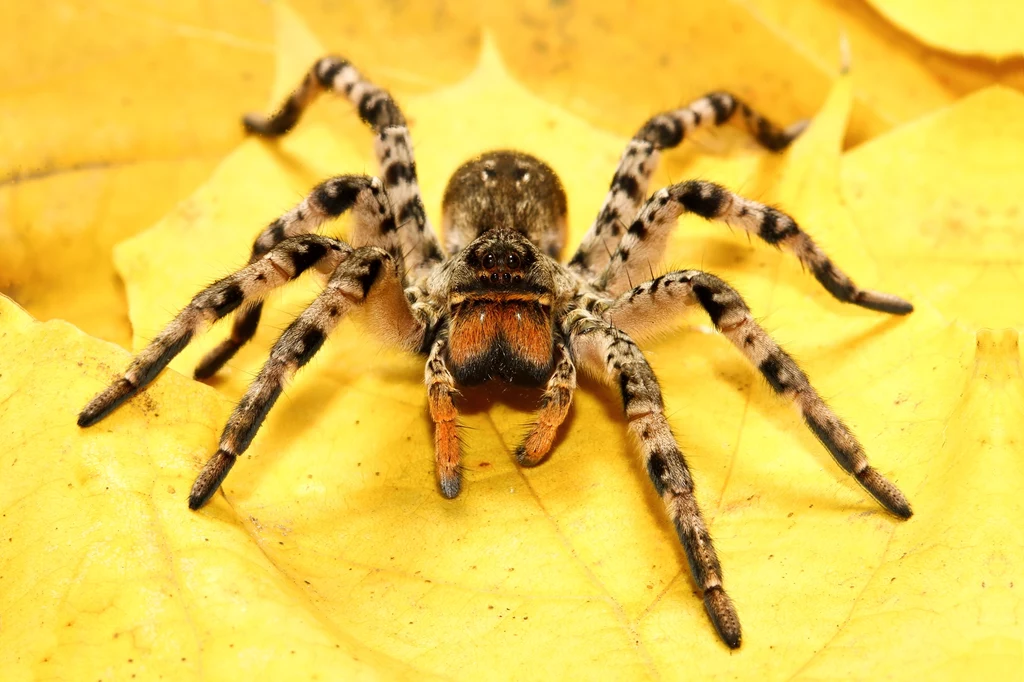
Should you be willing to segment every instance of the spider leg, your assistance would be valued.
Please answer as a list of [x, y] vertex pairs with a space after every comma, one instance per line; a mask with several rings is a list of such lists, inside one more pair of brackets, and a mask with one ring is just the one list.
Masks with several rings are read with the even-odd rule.
[[203, 506], [216, 491], [237, 459], [248, 447], [287, 383], [321, 348], [329, 334], [353, 307], [361, 304], [366, 310], [368, 319], [375, 318], [380, 331], [406, 349], [419, 349], [427, 326], [406, 299], [403, 291], [401, 266], [393, 256], [378, 247], [362, 247], [351, 252], [336, 268], [323, 291], [286, 329], [272, 348], [269, 358], [232, 413], [222, 433], [217, 451], [205, 465], [192, 487], [188, 505], [194, 510]]
[[665, 248], [670, 230], [676, 225], [678, 217], [685, 212], [694, 213], [710, 220], [723, 221], [753, 233], [767, 243], [790, 251], [810, 270], [821, 285], [836, 299], [873, 310], [901, 315], [911, 312], [914, 308], [910, 303], [894, 295], [859, 288], [797, 224], [792, 217], [772, 207], [743, 198], [714, 183], [698, 180], [690, 180], [659, 190], [646, 202], [636, 219], [630, 224], [604, 271], [596, 280], [596, 286], [616, 294], [631, 288], [627, 262], [651, 263], [660, 260]]
[[207, 325], [227, 315], [240, 306], [252, 306], [252, 302], [260, 300], [272, 290], [294, 279], [311, 267], [328, 273], [352, 251], [351, 247], [337, 240], [317, 235], [305, 235], [287, 239], [250, 264], [204, 289], [137, 355], [123, 375], [97, 396], [81, 411], [77, 424], [86, 427], [96, 423], [147, 386], [192, 339]]
[[435, 341], [430, 351], [425, 370], [425, 382], [427, 386], [429, 411], [431, 418], [435, 425], [435, 462], [437, 479], [440, 491], [445, 498], [452, 499], [458, 495], [461, 489], [460, 441], [457, 431], [457, 419], [458, 415], [453, 398], [458, 394], [453, 377], [443, 359], [447, 344], [447, 334], [441, 334]]
[[726, 336], [762, 374], [776, 393], [794, 402], [800, 411], [805, 423], [841, 467], [855, 478], [879, 504], [898, 517], [906, 519], [912, 515], [911, 507], [901, 491], [870, 465], [862, 447], [853, 434], [818, 394], [796, 362], [754, 321], [746, 304], [734, 289], [714, 275], [696, 270], [685, 270], [670, 273], [645, 283], [620, 296], [601, 313], [604, 320], [627, 333], [648, 336], [658, 331], [657, 327], [688, 308], [698, 306], [705, 310], [718, 330]]
[[556, 352], [559, 357], [541, 400], [541, 405], [536, 421], [528, 435], [515, 451], [516, 457], [520, 464], [526, 466], [533, 466], [539, 463], [550, 450], [558, 429], [567, 416], [577, 384], [576, 367], [568, 350], [564, 343], [557, 343]]
[[[348, 175], [330, 179], [317, 186], [301, 203], [272, 222], [261, 233], [254, 242], [249, 263], [253, 264], [284, 239], [313, 232], [326, 221], [336, 217], [350, 208], [354, 208], [355, 220], [353, 239], [359, 244], [362, 233], [379, 231], [385, 226], [395, 224], [379, 179]], [[194, 377], [201, 380], [209, 378], [222, 368], [255, 334], [261, 317], [263, 302], [262, 297], [245, 303], [235, 315], [230, 335], [202, 359], [194, 370]]]
[[737, 613], [723, 586], [721, 567], [695, 496], [692, 477], [665, 416], [660, 386], [644, 356], [628, 335], [584, 309], [576, 308], [566, 317], [563, 327], [580, 367], [619, 387], [629, 430], [638, 442], [644, 465], [656, 490], [661, 497], [683, 547], [695, 582], [702, 591], [706, 611], [723, 641], [733, 649], [740, 645], [741, 629]]
[[645, 198], [650, 178], [656, 167], [660, 150], [678, 146], [688, 134], [701, 127], [712, 125], [721, 125], [731, 120], [739, 113], [745, 126], [762, 146], [772, 151], [782, 151], [805, 129], [807, 122], [801, 121], [784, 129], [776, 126], [730, 93], [716, 92], [707, 95], [682, 108], [658, 114], [650, 119], [640, 128], [626, 147], [612, 180], [609, 191], [596, 219], [584, 237], [578, 250], [569, 263], [569, 268], [586, 279], [593, 279], [608, 263], [611, 249], [605, 242], [618, 243], [626, 226], [632, 222]]
[[267, 293], [314, 266], [327, 275], [353, 248], [337, 240], [315, 235], [304, 234], [326, 220], [353, 208], [357, 223], [393, 220], [379, 180], [365, 176], [338, 176], [319, 184], [303, 202], [270, 225], [257, 239], [248, 266], [211, 285], [199, 293], [132, 362], [122, 377], [93, 399], [80, 413], [77, 424], [84, 427], [94, 424], [148, 385], [202, 328], [241, 307], [242, 314], [236, 321], [232, 336], [204, 358], [199, 365], [200, 374], [212, 373], [231, 357], [252, 336], [259, 319], [260, 303]]
[[418, 183], [410, 131], [403, 113], [388, 92], [365, 79], [356, 68], [343, 58], [330, 55], [317, 61], [277, 113], [267, 117], [257, 114], [249, 114], [243, 119], [247, 131], [266, 137], [277, 137], [291, 130], [305, 110], [321, 92], [328, 90], [343, 95], [357, 108], [359, 115], [376, 133], [375, 150], [380, 166], [380, 173], [393, 204], [397, 222], [390, 226], [390, 230], [397, 230], [406, 263], [406, 269], [415, 279], [424, 274], [445, 257], [426, 215]]

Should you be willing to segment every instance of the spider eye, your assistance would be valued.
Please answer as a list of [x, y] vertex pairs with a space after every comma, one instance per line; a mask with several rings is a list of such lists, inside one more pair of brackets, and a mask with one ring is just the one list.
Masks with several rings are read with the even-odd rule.
[[486, 269], [492, 269], [496, 266], [496, 261], [495, 256], [491, 253], [486, 253], [483, 258], [483, 264]]
[[506, 264], [509, 269], [519, 269], [521, 262], [520, 257], [515, 253], [513, 252], [506, 255]]

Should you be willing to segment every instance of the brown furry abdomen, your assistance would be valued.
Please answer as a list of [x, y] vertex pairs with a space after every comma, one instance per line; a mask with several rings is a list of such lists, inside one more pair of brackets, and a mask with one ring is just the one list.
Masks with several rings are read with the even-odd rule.
[[463, 385], [473, 385], [492, 379], [525, 385], [539, 385], [545, 383], [552, 371], [553, 357], [553, 338], [551, 316], [540, 303], [533, 301], [476, 300], [463, 302], [454, 313], [449, 333], [446, 362], [456, 382]]

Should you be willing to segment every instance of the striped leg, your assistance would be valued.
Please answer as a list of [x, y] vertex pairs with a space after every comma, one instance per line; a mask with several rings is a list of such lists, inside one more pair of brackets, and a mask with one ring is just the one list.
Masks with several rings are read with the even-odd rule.
[[214, 283], [195, 296], [192, 300], [131, 363], [124, 375], [93, 399], [81, 412], [77, 424], [86, 427], [96, 423], [147, 386], [188, 343], [207, 325], [224, 317], [241, 306], [252, 306], [252, 302], [260, 300], [272, 290], [292, 280], [312, 266], [326, 275], [352, 253], [351, 247], [337, 240], [317, 235], [305, 235], [287, 239], [244, 268]]
[[[317, 186], [301, 203], [272, 222], [255, 240], [249, 262], [254, 263], [284, 239], [313, 232], [325, 222], [352, 208], [355, 214], [356, 232], [378, 232], [395, 222], [379, 180], [366, 176], [349, 176], [331, 178]], [[261, 317], [263, 302], [261, 298], [244, 303], [235, 316], [230, 335], [202, 359], [194, 370], [194, 378], [201, 380], [210, 378], [226, 364], [255, 334]], [[354, 234], [357, 243], [362, 235]]]
[[203, 506], [216, 491], [237, 459], [248, 447], [288, 381], [320, 350], [328, 335], [354, 306], [363, 305], [367, 310], [367, 318], [391, 316], [389, 326], [405, 348], [419, 348], [425, 327], [407, 303], [402, 289], [401, 268], [390, 254], [378, 247], [363, 247], [354, 251], [337, 267], [324, 290], [282, 334], [271, 350], [270, 357], [251, 384], [230, 417], [221, 436], [218, 450], [206, 464], [193, 485], [189, 499], [189, 507], [194, 510]]
[[435, 460], [437, 481], [441, 492], [445, 498], [452, 499], [459, 495], [461, 488], [461, 444], [458, 434], [457, 411], [453, 401], [457, 393], [454, 380], [443, 359], [447, 345], [447, 335], [440, 335], [433, 345], [425, 369], [425, 381], [428, 392], [429, 413], [435, 426]]
[[658, 114], [647, 121], [633, 137], [620, 160], [604, 203], [595, 221], [583, 239], [581, 245], [569, 264], [570, 268], [587, 279], [594, 279], [608, 263], [610, 253], [623, 235], [623, 230], [635, 217], [646, 194], [650, 178], [657, 165], [659, 150], [677, 147], [688, 134], [703, 126], [725, 124], [739, 113], [744, 124], [762, 146], [773, 151], [782, 151], [806, 128], [806, 121], [799, 122], [785, 129], [780, 129], [732, 95], [721, 91], [704, 96], [683, 108]]
[[646, 203], [621, 240], [605, 270], [597, 280], [596, 285], [617, 295], [630, 287], [628, 269], [630, 263], [642, 263], [645, 272], [650, 264], [659, 261], [664, 251], [670, 231], [684, 212], [691, 212], [708, 219], [721, 221], [753, 233], [767, 243], [790, 251], [811, 271], [822, 286], [837, 299], [873, 310], [902, 315], [913, 311], [913, 306], [909, 302], [890, 294], [858, 288], [848, 276], [838, 268], [809, 235], [801, 230], [793, 218], [774, 208], [741, 197], [714, 183], [691, 179], [659, 190]]
[[347, 61], [338, 57], [324, 57], [315, 63], [302, 82], [277, 113], [269, 117], [251, 113], [244, 118], [245, 129], [262, 136], [275, 137], [288, 132], [297, 122], [305, 108], [323, 91], [330, 90], [346, 97], [357, 109], [361, 119], [372, 127], [377, 136], [375, 148], [385, 186], [392, 201], [397, 222], [391, 227], [398, 230], [407, 270], [417, 278], [443, 259], [444, 254], [426, 215], [418, 184], [410, 132], [403, 114], [389, 93], [367, 80]]
[[909, 518], [912, 514], [911, 507], [899, 489], [869, 464], [862, 447], [855, 437], [817, 393], [795, 361], [754, 321], [748, 308], [738, 293], [721, 279], [702, 271], [687, 270], [670, 273], [645, 283], [622, 295], [603, 312], [603, 318], [620, 330], [645, 336], [656, 333], [658, 324], [664, 325], [688, 307], [700, 306], [707, 312], [717, 329], [727, 337], [763, 375], [776, 393], [794, 402], [800, 410], [806, 424], [842, 468], [851, 475], [886, 509], [900, 518]]
[[553, 373], [548, 382], [541, 402], [541, 406], [535, 423], [521, 445], [516, 448], [515, 455], [520, 464], [526, 466], [533, 466], [539, 463], [550, 450], [558, 429], [567, 416], [577, 384], [576, 377], [576, 368], [568, 350], [563, 343], [557, 343], [556, 350], [559, 357]]
[[686, 463], [665, 416], [660, 387], [649, 365], [639, 349], [628, 335], [582, 309], [577, 309], [567, 316], [564, 328], [580, 365], [595, 376], [603, 376], [620, 390], [629, 430], [638, 442], [644, 464], [676, 530], [686, 555], [695, 582], [702, 591], [705, 608], [718, 633], [730, 648], [740, 646], [741, 630], [737, 614], [723, 587], [721, 567], [704, 520], [694, 495], [694, 485]]

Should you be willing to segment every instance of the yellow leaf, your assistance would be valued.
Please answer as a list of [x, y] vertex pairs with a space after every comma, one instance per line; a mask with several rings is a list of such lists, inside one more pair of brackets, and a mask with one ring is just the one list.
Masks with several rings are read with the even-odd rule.
[[[228, 507], [199, 518], [181, 503], [196, 468], [205, 458], [210, 440], [231, 406], [213, 390], [171, 373], [98, 429], [83, 433], [74, 424], [76, 409], [129, 360], [125, 351], [86, 336], [64, 322], [37, 323], [8, 298], [0, 296], [0, 358], [19, 358], [17, 363], [4, 362], [0, 384], [0, 430], [4, 446], [0, 459], [6, 478], [0, 493], [2, 551], [0, 605], [4, 620], [0, 636], [0, 665], [6, 679], [114, 678], [223, 679], [239, 677], [289, 679], [297, 669], [306, 677], [350, 679], [409, 676], [410, 669], [360, 645], [357, 637], [325, 622], [314, 597], [286, 578]], [[289, 529], [276, 529], [285, 538]]]
[[1024, 54], [1024, 38], [1021, 34], [1021, 28], [1024, 24], [1024, 5], [1014, 0], [986, 0], [964, 3], [953, 0], [934, 0], [926, 3], [915, 0], [868, 0], [870, 4], [895, 24], [931, 46], [963, 54], [1001, 59]]
[[[142, 6], [121, 0], [75, 1], [37, 5], [13, 2], [0, 7], [0, 237], [0, 288], [39, 318], [66, 318], [87, 332], [127, 346], [131, 335], [122, 294], [109, 257], [113, 245], [151, 224], [190, 193], [240, 139], [237, 112], [262, 106], [273, 71], [273, 28], [269, 4], [227, 0], [213, 7], [194, 1]], [[631, 134], [643, 117], [712, 89], [731, 88], [782, 121], [803, 117], [815, 109], [835, 76], [840, 31], [848, 35], [854, 55], [856, 88], [849, 143], [858, 143], [994, 81], [1024, 87], [1020, 68], [947, 55], [921, 46], [864, 5], [817, 0], [666, 3], [649, 0], [624, 6], [537, 2], [480, 6], [466, 0], [427, 4], [298, 0], [294, 3], [327, 46], [370, 68], [398, 94], [400, 101], [460, 80], [474, 67], [483, 29], [494, 35], [514, 76], [534, 93], [618, 134]], [[344, 105], [317, 107], [308, 120], [333, 126], [352, 112]]]
[[[520, 471], [509, 455], [537, 397], [512, 391], [474, 395], [466, 406], [467, 485], [460, 499], [445, 502], [433, 487], [431, 429], [423, 407], [422, 361], [386, 350], [346, 323], [286, 393], [214, 502], [197, 515], [187, 512], [183, 495], [203, 459], [214, 449], [227, 402], [173, 372], [85, 434], [73, 425], [75, 411], [126, 363], [128, 358], [58, 325], [35, 325], [8, 302], [0, 306], [0, 357], [22, 358], [13, 371], [0, 365], [0, 432], [6, 445], [0, 465], [18, 473], [3, 491], [0, 536], [36, 542], [0, 557], [1, 666], [26, 679], [73, 660], [123, 678], [145, 663], [144, 677], [349, 677], [353, 675], [546, 678], [835, 677], [1004, 676], [1024, 659], [1013, 580], [1024, 565], [1018, 519], [1020, 420], [1024, 405], [1017, 334], [976, 332], [980, 324], [1020, 326], [1006, 285], [1020, 273], [1019, 222], [1014, 220], [1019, 145], [1020, 95], [990, 90], [841, 157], [842, 135], [855, 98], [850, 79], [839, 79], [811, 128], [785, 157], [766, 156], [741, 135], [722, 133], [665, 155], [656, 183], [704, 176], [789, 210], [861, 285], [910, 294], [919, 309], [900, 321], [836, 303], [789, 257], [697, 220], [682, 220], [671, 244], [667, 266], [702, 266], [738, 286], [764, 325], [802, 362], [812, 380], [861, 437], [876, 465], [903, 486], [918, 514], [903, 524], [881, 513], [721, 337], [705, 333], [703, 319], [646, 349], [661, 381], [674, 429], [685, 449], [745, 628], [745, 646], [731, 656], [713, 635], [671, 529], [626, 440], [620, 408], [605, 388], [585, 382], [550, 462]], [[254, 234], [328, 173], [374, 171], [369, 136], [344, 104], [324, 102], [280, 143], [245, 141], [208, 182], [153, 229], [116, 249], [138, 344], [147, 341], [201, 286], [243, 264]], [[574, 239], [592, 220], [624, 142], [534, 96], [510, 76], [486, 39], [480, 63], [464, 82], [428, 96], [401, 98], [412, 121], [428, 212], [436, 217], [443, 180], [467, 155], [490, 147], [515, 145], [547, 158], [567, 182]], [[264, 358], [270, 341], [317, 288], [310, 282], [279, 298], [260, 335], [215, 385], [235, 397]], [[276, 90], [297, 81], [317, 47], [284, 8], [276, 6], [283, 52]], [[222, 326], [186, 351], [173, 367], [187, 373], [203, 350], [227, 333]], [[137, 585], [157, 585], [142, 602]], [[1003, 274], [984, 279], [994, 262]]]
[[[113, 245], [156, 220], [207, 177], [218, 158], [242, 137], [233, 116], [252, 84], [270, 81], [272, 44], [263, 40], [265, 19], [242, 9], [247, 3], [230, 0], [213, 8], [195, 1], [142, 9], [110, 1], [74, 0], [42, 6], [5, 2], [0, 9], [0, 187], [0, 288], [40, 318], [67, 318], [94, 335], [127, 345], [131, 337], [123, 299], [109, 255]], [[221, 87], [196, 89], [196, 73], [220, 74]]]
[[[490, 3], [484, 13], [487, 28], [493, 32], [515, 76], [548, 100], [621, 135], [631, 135], [651, 113], [677, 107], [710, 91], [725, 90], [735, 93], [772, 118], [784, 121], [804, 118], [817, 109], [839, 70], [838, 43], [827, 60], [809, 60], [804, 47], [775, 29], [740, 2], [707, 0], [673, 3], [645, 0], [629, 3], [552, 3], [535, 0], [522, 3]], [[859, 105], [850, 132], [852, 141], [861, 141], [885, 131], [891, 124], [875, 107]]]
[[[948, 104], [965, 95], [994, 83], [1003, 83], [1024, 89], [1024, 72], [1015, 64], [968, 58], [931, 48], [891, 23], [866, 3], [837, 0], [736, 0], [786, 42], [828, 74], [835, 70], [842, 43], [848, 45], [857, 106], [875, 113], [886, 128], [907, 122]], [[857, 133], [856, 112], [849, 140], [853, 145], [864, 141]], [[935, 4], [920, 3], [919, 7], [936, 17]]]
[[[124, 298], [110, 256], [113, 245], [152, 224], [208, 177], [222, 156], [243, 139], [238, 112], [264, 105], [257, 94], [266, 92], [274, 74], [274, 42], [270, 7], [241, 0], [144, 4], [114, 0], [73, 0], [40, 4], [0, 3], [0, 260], [0, 288], [40, 319], [65, 318], [93, 335], [128, 346], [131, 339]], [[424, 90], [459, 77], [472, 67], [479, 31], [473, 18], [407, 6], [392, 11], [373, 1], [358, 7], [347, 1], [343, 19], [321, 15], [322, 3], [307, 3], [310, 17], [325, 27], [336, 27], [352, 57], [382, 66], [408, 91]], [[324, 113], [332, 121], [341, 109]]]
[[933, 114], [850, 153], [843, 162], [843, 193], [867, 246], [888, 269], [899, 268], [920, 298], [948, 321], [958, 321], [969, 329], [1019, 327], [1024, 319], [1018, 291], [1024, 275], [1024, 235], [1020, 229], [1024, 206], [1018, 193], [1024, 179], [1019, 160], [1024, 152], [1024, 94], [995, 86], [964, 99], [954, 107]]

